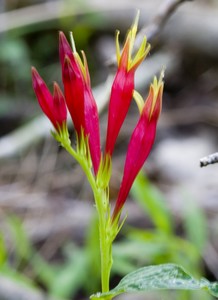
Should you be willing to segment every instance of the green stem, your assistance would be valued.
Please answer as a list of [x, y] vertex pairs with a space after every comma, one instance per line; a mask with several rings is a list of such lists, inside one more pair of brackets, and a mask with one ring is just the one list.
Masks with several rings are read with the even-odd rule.
[[84, 172], [85, 173], [87, 178], [94, 193], [94, 190], [96, 190], [95, 178], [94, 177], [88, 163], [86, 159], [78, 153], [71, 147], [70, 143], [67, 143], [63, 141], [62, 144], [62, 146], [66, 149], [69, 154], [75, 158], [82, 168]]
[[[62, 146], [66, 149], [68, 153], [76, 159], [81, 166], [83, 170], [86, 175], [92, 189], [94, 196], [97, 210], [98, 214], [99, 224], [99, 240], [100, 244], [101, 266], [101, 278], [102, 292], [109, 292], [109, 285], [110, 275], [112, 264], [112, 241], [110, 235], [110, 222], [108, 222], [110, 216], [108, 198], [107, 200], [108, 194], [106, 189], [97, 186], [96, 181], [89, 164], [87, 159], [79, 153], [74, 150], [71, 146], [69, 142], [65, 140], [62, 140]], [[107, 299], [107, 300], [111, 299], [111, 297]]]
[[[102, 292], [108, 292], [109, 290], [109, 285], [110, 275], [112, 263], [112, 252], [111, 250], [112, 246], [110, 236], [110, 231], [108, 227], [108, 207], [109, 206], [100, 204], [102, 205], [98, 206], [97, 206], [99, 218], [99, 239], [100, 243], [101, 263], [101, 278]], [[102, 199], [103, 200], [103, 204], [106, 196], [104, 190], [100, 190], [102, 191], [100, 193], [95, 196], [97, 196], [96, 203], [102, 203]], [[107, 203], [105, 200], [105, 204]]]

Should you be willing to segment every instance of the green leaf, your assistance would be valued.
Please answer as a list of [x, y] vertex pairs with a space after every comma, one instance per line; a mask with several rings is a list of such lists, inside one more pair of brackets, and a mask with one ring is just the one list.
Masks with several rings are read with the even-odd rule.
[[56, 297], [67, 298], [71, 296], [75, 295], [79, 288], [83, 286], [84, 279], [86, 275], [87, 259], [82, 248], [78, 248], [74, 245], [68, 245], [65, 249], [67, 256], [67, 260], [65, 264], [58, 270], [57, 269], [56, 275], [49, 289], [51, 295]]
[[202, 277], [200, 280], [194, 278], [180, 266], [173, 264], [164, 264], [162, 265], [150, 266], [139, 269], [125, 276], [115, 288], [110, 291], [106, 293], [98, 293], [91, 296], [92, 299], [103, 298], [111, 298], [117, 295], [124, 293], [131, 293], [145, 291], [169, 289], [188, 290], [207, 290], [212, 296], [218, 297], [218, 282], [212, 283]]
[[0, 234], [0, 268], [6, 264], [7, 264], [7, 259], [8, 255], [7, 254], [7, 250], [4, 236], [1, 232]]
[[[163, 264], [169, 262], [181, 265], [192, 270], [193, 275], [198, 274], [199, 266], [199, 253], [194, 245], [187, 241], [181, 238], [174, 235], [166, 235], [159, 231], [153, 230], [146, 230], [136, 229], [128, 226], [128, 231], [126, 235], [125, 234], [126, 239], [122, 239], [114, 244], [113, 249], [114, 261], [116, 262], [113, 267], [113, 270], [116, 270], [116, 273], [122, 276], [134, 270], [135, 270], [136, 266], [140, 267], [144, 265], [154, 265]], [[121, 260], [125, 263], [125, 260], [128, 264], [132, 263], [132, 269], [122, 273], [122, 269], [117, 268], [117, 263]]]
[[58, 268], [58, 266], [57, 265], [48, 263], [39, 253], [34, 253], [34, 254], [31, 259], [30, 262], [33, 268], [34, 274], [36, 277], [37, 275], [37, 280], [44, 285], [49, 289], [53, 283], [54, 279], [55, 280]]
[[10, 215], [7, 220], [10, 227], [11, 232], [13, 239], [13, 240], [15, 247], [15, 251], [17, 263], [18, 265], [20, 264], [22, 260], [24, 260], [29, 261], [27, 260], [31, 257], [32, 251], [32, 246], [30, 241], [28, 238], [21, 220], [16, 216], [14, 215]]

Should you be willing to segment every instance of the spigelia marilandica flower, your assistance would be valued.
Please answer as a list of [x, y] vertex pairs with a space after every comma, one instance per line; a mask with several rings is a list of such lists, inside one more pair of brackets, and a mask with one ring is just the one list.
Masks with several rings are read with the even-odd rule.
[[133, 58], [132, 57], [133, 48], [137, 30], [139, 14], [137, 14], [135, 21], [128, 33], [122, 51], [120, 51], [119, 40], [119, 32], [117, 32], [116, 39], [116, 51], [117, 55], [118, 69], [112, 86], [110, 100], [109, 104], [108, 121], [107, 131], [106, 144], [105, 152], [112, 155], [114, 148], [115, 143], [121, 127], [127, 114], [133, 96], [134, 86], [134, 78], [135, 72], [140, 63], [144, 60], [150, 49], [150, 45], [147, 42], [145, 36], [137, 52]]
[[[77, 52], [72, 35], [71, 36], [72, 48], [63, 33], [59, 33], [59, 50], [65, 97], [56, 83], [54, 85], [54, 95], [52, 96], [44, 82], [33, 67], [32, 73], [33, 77], [33, 86], [41, 107], [53, 124], [57, 132], [54, 136], [67, 151], [71, 155], [77, 160], [86, 175], [92, 189], [99, 221], [99, 236], [101, 259], [101, 278], [102, 292], [106, 294], [109, 290], [109, 281], [112, 264], [112, 244], [124, 221], [119, 225], [120, 215], [130, 189], [137, 174], [148, 156], [154, 141], [157, 122], [161, 109], [163, 86], [162, 75], [159, 80], [155, 79], [151, 85], [148, 97], [145, 103], [141, 97], [134, 89], [134, 78], [136, 69], [149, 52], [150, 46], [144, 38], [135, 55], [133, 55], [139, 15], [138, 13], [135, 21], [127, 35], [122, 51], [119, 45], [119, 31], [116, 36], [116, 47], [118, 67], [112, 87], [109, 105], [108, 121], [105, 151], [101, 156], [100, 145], [99, 118], [96, 103], [92, 93], [89, 72], [85, 54], [82, 52], [81, 58]], [[123, 179], [112, 216], [109, 198], [109, 184], [111, 176], [112, 156], [116, 140], [129, 108], [132, 98], [134, 98], [140, 109], [140, 117], [130, 139], [125, 162]], [[74, 124], [77, 139], [76, 150], [71, 146], [69, 138], [66, 140], [62, 132], [68, 135], [66, 123], [67, 107]]]
[[[83, 94], [79, 91], [83, 90], [83, 81], [81, 72], [73, 54], [72, 49], [67, 40], [63, 32], [59, 32], [59, 53], [62, 70], [62, 78], [64, 86], [67, 106], [69, 111], [76, 131], [79, 136], [83, 127], [85, 127], [84, 122], [84, 99]], [[74, 81], [74, 84], [71, 83]]]
[[57, 133], [60, 134], [61, 132], [64, 133], [66, 129], [67, 111], [64, 96], [60, 88], [56, 82], [54, 84], [54, 88], [53, 97], [45, 83], [37, 71], [33, 66], [32, 68], [32, 78], [33, 88], [39, 103], [42, 110], [49, 119], [53, 125]]
[[[163, 70], [158, 81], [156, 77], [155, 77], [153, 82], [150, 86], [149, 93], [143, 107], [139, 107], [140, 113], [140, 117], [138, 122], [131, 136], [127, 152], [125, 163], [123, 176], [118, 196], [113, 213], [112, 220], [118, 219], [129, 192], [134, 181], [138, 173], [143, 165], [149, 154], [153, 145], [156, 133], [156, 127], [159, 116], [161, 111], [162, 106], [162, 102], [163, 86], [164, 86], [163, 79], [164, 74]], [[138, 101], [138, 103], [142, 103], [142, 101]]]
[[64, 86], [66, 102], [69, 111], [76, 131], [79, 139], [82, 131], [88, 138], [89, 148], [95, 174], [97, 174], [101, 158], [100, 143], [99, 120], [97, 106], [92, 93], [88, 66], [85, 54], [82, 52], [83, 61], [76, 51], [72, 37], [73, 47], [73, 51], [71, 48], [64, 34], [60, 31], [59, 38], [59, 45], [60, 59], [62, 67], [62, 75]]

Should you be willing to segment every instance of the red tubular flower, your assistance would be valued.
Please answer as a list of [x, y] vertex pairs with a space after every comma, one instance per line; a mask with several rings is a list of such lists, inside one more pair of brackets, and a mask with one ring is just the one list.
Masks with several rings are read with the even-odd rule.
[[92, 93], [88, 68], [87, 61], [84, 53], [82, 51], [83, 62], [75, 49], [72, 50], [63, 33], [61, 31], [59, 38], [60, 44], [59, 48], [60, 54], [60, 59], [62, 67], [62, 73], [65, 92], [66, 103], [75, 127], [79, 139], [82, 131], [84, 132], [85, 136], [88, 136], [89, 148], [92, 160], [94, 172], [97, 174], [100, 162], [101, 157], [100, 144], [100, 139], [99, 120], [97, 106]]
[[63, 75], [63, 80], [65, 93], [66, 103], [73, 122], [76, 131], [79, 137], [81, 134], [81, 130], [85, 128], [84, 109], [84, 85], [82, 77], [80, 73], [75, 73], [72, 65], [70, 60], [68, 56], [67, 55], [64, 62]]
[[155, 76], [153, 84], [152, 83], [150, 87], [149, 94], [142, 109], [140, 118], [133, 132], [129, 143], [125, 162], [123, 179], [122, 180], [121, 185], [118, 196], [113, 213], [112, 219], [115, 220], [120, 214], [129, 192], [134, 181], [137, 175], [144, 163], [148, 156], [150, 152], [155, 139], [156, 129], [157, 122], [160, 114], [162, 105], [163, 83], [162, 79], [164, 74], [162, 73], [158, 82]]
[[[73, 68], [75, 74], [76, 73], [78, 77], [79, 76], [81, 71], [78, 63], [75, 57], [75, 53], [73, 53], [72, 49], [67, 40], [63, 32], [59, 32], [59, 55], [62, 68], [62, 78], [63, 76], [65, 60], [66, 56], [68, 57], [70, 61]], [[74, 51], [75, 52], [76, 52], [75, 48]]]
[[45, 83], [37, 71], [33, 66], [32, 69], [32, 78], [33, 88], [35, 92], [37, 98], [42, 110], [52, 123], [54, 127], [58, 133], [65, 128], [66, 124], [67, 115], [67, 111], [64, 97], [57, 83], [54, 83], [54, 88], [53, 97], [52, 95], [47, 87]]
[[138, 18], [138, 14], [132, 27], [128, 33], [122, 52], [120, 54], [119, 39], [119, 32], [117, 32], [116, 41], [116, 50], [117, 54], [118, 68], [112, 87], [109, 105], [108, 121], [106, 143], [106, 153], [112, 155], [114, 148], [115, 143], [121, 127], [127, 114], [132, 99], [134, 88], [134, 79], [135, 71], [138, 66], [143, 60], [146, 56], [149, 51], [150, 47], [147, 43], [145, 37], [142, 42], [134, 58], [132, 60], [131, 56], [133, 49], [134, 42], [137, 30]]

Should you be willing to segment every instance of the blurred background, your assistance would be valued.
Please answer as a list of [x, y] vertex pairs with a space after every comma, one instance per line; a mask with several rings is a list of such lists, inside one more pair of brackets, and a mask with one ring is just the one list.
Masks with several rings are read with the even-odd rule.
[[[160, 0], [123, 0], [117, 1], [87, 0], [1, 0], [0, 5], [0, 300], [87, 299], [90, 294], [100, 290], [98, 248], [98, 231], [91, 191], [80, 168], [50, 135], [51, 126], [42, 114], [32, 89], [30, 69], [34, 65], [51, 89], [54, 80], [61, 84], [61, 73], [58, 55], [58, 31], [62, 31], [68, 36], [69, 31], [73, 31], [77, 50], [84, 50], [87, 56], [94, 93], [99, 107], [103, 148], [107, 121], [107, 103], [114, 69], [111, 65], [115, 52], [115, 30], [119, 28], [122, 42], [135, 16], [136, 10], [140, 9], [139, 29], [143, 27], [152, 45], [150, 55], [138, 70], [136, 77], [136, 88], [146, 97], [150, 81], [165, 67], [165, 88], [163, 102], [163, 110], [158, 126], [156, 141], [151, 153], [129, 196], [124, 213], [128, 213], [128, 218], [114, 246], [114, 266], [112, 274], [111, 287], [115, 286], [121, 277], [141, 266], [172, 262], [180, 264], [199, 279], [202, 275], [213, 281], [218, 279], [218, 164], [200, 168], [199, 159], [218, 150], [218, 0], [204, 0], [188, 1], [178, 6], [172, 15], [167, 17], [164, 24], [153, 34], [168, 1]], [[120, 133], [113, 159], [113, 170], [111, 184], [111, 204], [116, 199], [122, 175], [126, 149], [132, 131], [138, 119], [138, 110], [133, 102], [129, 114]], [[213, 299], [204, 292], [191, 292], [179, 291], [137, 295], [141, 299]], [[125, 296], [119, 298], [136, 299], [136, 295]], [[73, 137], [73, 128], [69, 128]]]

